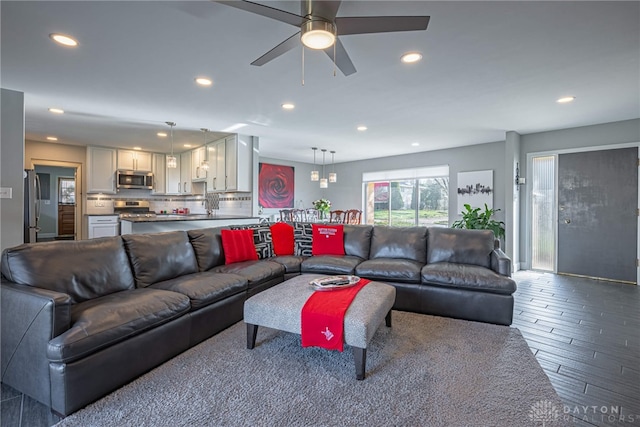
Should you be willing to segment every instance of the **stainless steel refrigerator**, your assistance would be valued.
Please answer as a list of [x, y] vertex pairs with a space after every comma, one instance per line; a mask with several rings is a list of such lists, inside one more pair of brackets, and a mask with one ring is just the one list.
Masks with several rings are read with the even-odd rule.
[[25, 171], [24, 194], [24, 243], [31, 243], [36, 242], [37, 236], [37, 232], [40, 231], [38, 224], [40, 218], [41, 204], [41, 190], [39, 178], [35, 171], [35, 170], [30, 169]]

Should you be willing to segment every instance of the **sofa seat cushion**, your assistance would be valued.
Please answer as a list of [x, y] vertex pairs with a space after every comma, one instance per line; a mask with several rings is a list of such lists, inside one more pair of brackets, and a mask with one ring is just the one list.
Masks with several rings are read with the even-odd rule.
[[422, 283], [433, 284], [445, 287], [458, 288], [509, 295], [514, 293], [516, 289], [516, 285], [515, 281], [508, 277], [498, 274], [487, 268], [474, 265], [459, 264], [443, 262], [425, 265], [422, 269]]
[[362, 258], [355, 256], [318, 255], [306, 259], [302, 262], [301, 269], [301, 273], [332, 274], [339, 274], [354, 275], [356, 266], [363, 262]]
[[401, 283], [420, 283], [421, 277], [421, 269], [424, 264], [410, 259], [390, 258], [378, 258], [369, 260], [363, 262], [356, 267], [355, 274], [361, 277], [374, 280], [398, 282]]
[[270, 261], [279, 263], [279, 264], [283, 265], [285, 269], [285, 273], [301, 273], [301, 263], [308, 257], [301, 256], [291, 255], [289, 256], [277, 256], [270, 259]]
[[179, 293], [162, 290], [141, 288], [111, 294], [74, 305], [71, 310], [71, 328], [49, 342], [47, 349], [47, 357], [54, 362], [69, 362], [85, 357], [102, 349], [159, 326], [188, 313], [190, 309], [190, 301], [188, 297]]
[[255, 261], [247, 261], [214, 267], [211, 272], [232, 273], [237, 274], [247, 279], [249, 288], [271, 280], [284, 277], [285, 268], [282, 264], [268, 260], [259, 260]]
[[191, 312], [214, 303], [223, 299], [246, 291], [248, 286], [248, 282], [246, 278], [236, 274], [219, 273], [209, 271], [182, 276], [177, 278], [157, 283], [150, 286], [149, 288], [167, 290], [180, 293], [189, 297], [191, 305]]

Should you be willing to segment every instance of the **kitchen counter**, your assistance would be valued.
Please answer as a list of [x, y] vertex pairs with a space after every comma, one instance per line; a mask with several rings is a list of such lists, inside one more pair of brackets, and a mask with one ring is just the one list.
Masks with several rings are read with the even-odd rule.
[[195, 214], [184, 215], [182, 214], [160, 214], [155, 217], [145, 217], [123, 218], [120, 221], [120, 230], [121, 234], [135, 234], [164, 232], [180, 230], [184, 231], [201, 228], [205, 228], [234, 225], [238, 225], [259, 224], [260, 217], [251, 217], [232, 215], [217, 215]]
[[122, 218], [121, 221], [140, 222], [155, 222], [178, 221], [196, 221], [205, 220], [209, 221], [230, 220], [244, 220], [251, 219], [257, 222], [261, 218], [257, 217], [251, 217], [232, 215], [223, 215], [191, 214], [158, 214], [154, 217], [144, 217]]

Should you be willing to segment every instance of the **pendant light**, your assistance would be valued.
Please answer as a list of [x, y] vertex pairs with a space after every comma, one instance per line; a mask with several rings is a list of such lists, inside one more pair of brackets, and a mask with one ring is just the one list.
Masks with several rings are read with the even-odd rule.
[[329, 177], [328, 179], [330, 183], [336, 183], [337, 181], [337, 174], [335, 171], [334, 159], [335, 151], [330, 151], [330, 152], [332, 155], [332, 171], [333, 172], [329, 173]]
[[325, 149], [321, 149], [321, 150], [323, 154], [322, 173], [322, 177], [320, 180], [320, 185], [319, 183], [320, 188], [328, 188], [328, 181], [325, 177], [325, 154], [327, 150]]
[[210, 130], [206, 128], [202, 128], [200, 129], [203, 133], [203, 141], [205, 148], [205, 154], [208, 158], [202, 159], [200, 167], [205, 171], [208, 171], [209, 169], [208, 153], [206, 149], [206, 133]]
[[310, 176], [310, 180], [315, 182], [320, 180], [319, 179], [319, 172], [316, 168], [316, 155], [317, 147], [312, 147], [313, 153], [313, 164], [314, 166], [312, 171], [311, 172]]
[[177, 159], [174, 155], [173, 148], [173, 128], [176, 124], [175, 122], [171, 122], [167, 121], [169, 122], [164, 122], [171, 127], [171, 155], [166, 157], [166, 167], [169, 168], [177, 168]]

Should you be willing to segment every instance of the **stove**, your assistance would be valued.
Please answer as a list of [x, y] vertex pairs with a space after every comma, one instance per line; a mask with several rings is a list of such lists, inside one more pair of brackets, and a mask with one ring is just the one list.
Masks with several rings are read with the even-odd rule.
[[152, 218], [156, 217], [155, 212], [150, 211], [149, 205], [149, 201], [114, 201], [114, 213], [119, 214], [119, 218]]

